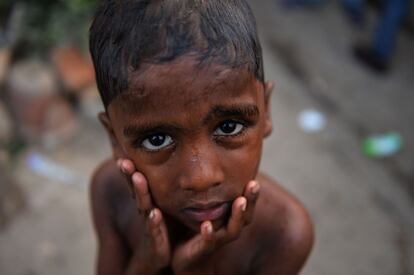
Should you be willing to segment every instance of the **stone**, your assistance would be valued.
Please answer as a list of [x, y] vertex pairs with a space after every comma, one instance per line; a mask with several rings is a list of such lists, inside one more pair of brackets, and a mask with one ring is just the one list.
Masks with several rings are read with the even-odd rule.
[[12, 67], [6, 83], [10, 98], [11, 107], [19, 123], [19, 129], [22, 135], [27, 139], [36, 143], [49, 144], [56, 144], [72, 136], [76, 131], [76, 118], [69, 104], [59, 96], [58, 84], [54, 73], [51, 67], [44, 63], [34, 60], [19, 62]]
[[24, 208], [25, 204], [25, 199], [24, 194], [22, 190], [11, 177], [7, 172], [6, 168], [0, 162], [0, 183], [1, 181], [0, 188], [0, 229], [6, 225], [18, 212]]
[[8, 142], [11, 139], [12, 135], [13, 128], [12, 127], [12, 121], [7, 110], [5, 106], [1, 101], [0, 103], [0, 144], [4, 144]]
[[78, 93], [89, 86], [91, 86], [95, 81], [95, 75], [92, 63], [91, 63], [90, 59], [85, 58], [82, 54], [77, 48], [71, 47], [61, 48], [55, 49], [52, 54], [52, 58], [55, 66], [65, 89], [71, 92]]
[[104, 111], [103, 103], [102, 102], [97, 88], [95, 84], [83, 90], [79, 97], [80, 105], [80, 109], [83, 114], [87, 117], [93, 120], [97, 120], [97, 114], [100, 112]]
[[7, 73], [10, 61], [11, 55], [11, 50], [7, 47], [3, 47], [5, 48], [0, 48], [0, 85], [2, 85]]

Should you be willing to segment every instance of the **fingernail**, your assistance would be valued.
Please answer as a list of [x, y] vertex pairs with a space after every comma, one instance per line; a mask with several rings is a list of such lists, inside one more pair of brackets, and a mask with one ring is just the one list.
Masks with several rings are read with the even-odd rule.
[[149, 215], [149, 219], [153, 220], [155, 218], [155, 214], [154, 210], [155, 209], [151, 210]]
[[141, 179], [139, 174], [138, 173], [134, 173], [132, 176], [132, 179], [134, 183], [141, 181], [139, 180]]
[[123, 166], [123, 161], [121, 161], [120, 164], [120, 168], [123, 173], [125, 173], [126, 169], [124, 165]]
[[205, 227], [208, 234], [211, 235], [213, 232], [213, 228], [211, 223], [208, 223]]
[[210, 222], [209, 223], [205, 223], [203, 226], [204, 229], [203, 229], [206, 234], [207, 232], [207, 235], [209, 235], [213, 234], [213, 227]]
[[259, 192], [260, 188], [260, 186], [257, 181], [254, 181], [254, 184], [252, 188], [251, 189], [251, 193], [253, 194], [257, 194]]
[[240, 205], [241, 210], [244, 212], [246, 210], [247, 204], [246, 200], [244, 197], [243, 200]]

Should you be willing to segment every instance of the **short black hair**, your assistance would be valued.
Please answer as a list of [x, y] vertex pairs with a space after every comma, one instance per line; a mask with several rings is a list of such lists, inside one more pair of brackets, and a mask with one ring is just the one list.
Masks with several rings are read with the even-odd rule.
[[189, 54], [194, 54], [202, 64], [210, 59], [232, 68], [245, 68], [259, 80], [264, 81], [262, 54], [254, 16], [246, 0], [103, 0], [96, 13], [90, 29], [90, 51], [95, 68], [97, 84], [105, 109], [115, 97], [128, 88], [129, 77], [131, 72], [139, 70], [142, 63], [158, 64], [172, 61], [177, 58]]

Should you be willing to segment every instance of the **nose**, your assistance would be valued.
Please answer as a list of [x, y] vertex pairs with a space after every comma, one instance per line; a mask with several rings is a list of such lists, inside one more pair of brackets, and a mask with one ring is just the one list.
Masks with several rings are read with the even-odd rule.
[[222, 183], [224, 179], [224, 174], [221, 166], [219, 153], [209, 146], [202, 147], [198, 146], [198, 147], [190, 149], [188, 151], [185, 155], [185, 159], [184, 163], [185, 167], [184, 171], [181, 175], [179, 180], [181, 189], [190, 190], [198, 192], [202, 192], [207, 190]]

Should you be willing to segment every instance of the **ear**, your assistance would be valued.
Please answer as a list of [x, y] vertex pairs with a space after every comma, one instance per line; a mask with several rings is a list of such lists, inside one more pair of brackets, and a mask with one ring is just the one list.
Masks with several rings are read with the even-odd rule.
[[115, 135], [115, 133], [112, 124], [108, 115], [106, 112], [101, 112], [98, 114], [98, 118], [101, 123], [104, 127], [108, 135], [112, 147], [113, 155], [114, 159], [116, 160], [120, 158], [124, 158], [125, 156], [121, 147]]
[[264, 83], [265, 109], [265, 124], [264, 137], [268, 137], [271, 133], [273, 128], [271, 116], [271, 95], [273, 91], [274, 87], [274, 82], [272, 81], [268, 81]]

